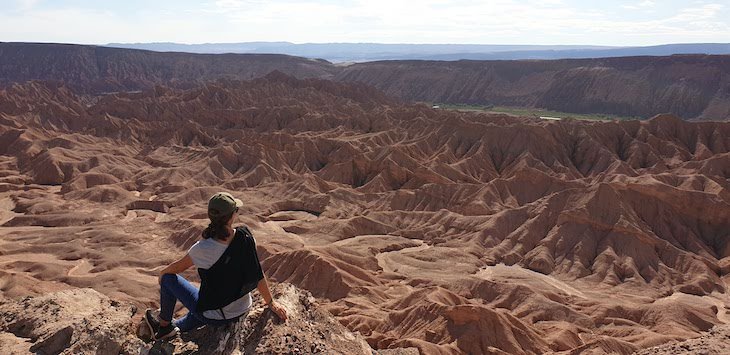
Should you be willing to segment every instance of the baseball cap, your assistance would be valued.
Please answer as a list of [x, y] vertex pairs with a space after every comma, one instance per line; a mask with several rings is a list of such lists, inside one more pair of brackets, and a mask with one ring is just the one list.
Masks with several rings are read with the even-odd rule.
[[231, 214], [239, 207], [243, 206], [242, 201], [233, 197], [230, 193], [224, 192], [219, 192], [214, 195], [209, 199], [208, 206], [208, 216], [212, 218], [219, 217]]

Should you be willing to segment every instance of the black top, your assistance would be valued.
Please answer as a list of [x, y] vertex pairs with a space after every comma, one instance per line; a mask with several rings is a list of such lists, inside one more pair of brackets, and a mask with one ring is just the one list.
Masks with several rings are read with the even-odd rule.
[[247, 294], [257, 287], [258, 281], [265, 278], [257, 255], [255, 241], [249, 229], [245, 226], [236, 228], [233, 239], [216, 263], [208, 269], [197, 268], [201, 279], [201, 283], [196, 311], [200, 313], [210, 310], [220, 309]]

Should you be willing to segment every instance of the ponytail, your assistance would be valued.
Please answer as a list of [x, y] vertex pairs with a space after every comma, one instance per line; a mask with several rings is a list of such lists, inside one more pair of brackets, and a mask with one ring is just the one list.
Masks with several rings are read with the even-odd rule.
[[210, 217], [211, 221], [207, 228], [202, 232], [202, 237], [205, 239], [214, 238], [212, 239], [224, 240], [229, 237], [230, 231], [227, 227], [229, 220], [233, 217], [233, 213], [215, 218]]

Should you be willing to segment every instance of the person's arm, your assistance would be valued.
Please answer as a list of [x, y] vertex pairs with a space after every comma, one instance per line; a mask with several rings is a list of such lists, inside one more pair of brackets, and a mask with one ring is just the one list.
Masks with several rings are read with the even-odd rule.
[[257, 288], [265, 302], [278, 317], [283, 321], [287, 320], [286, 310], [280, 305], [274, 301], [269, 288], [268, 283], [265, 276], [257, 283]]
[[186, 270], [193, 265], [192, 258], [187, 253], [185, 256], [178, 260], [172, 263], [160, 271], [159, 280], [157, 281], [161, 282], [162, 276], [166, 274], [177, 274], [182, 272]]

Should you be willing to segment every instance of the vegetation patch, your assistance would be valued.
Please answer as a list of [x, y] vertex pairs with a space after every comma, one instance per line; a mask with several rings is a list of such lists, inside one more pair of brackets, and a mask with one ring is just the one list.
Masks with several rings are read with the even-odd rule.
[[484, 105], [456, 104], [433, 103], [431, 107], [437, 107], [441, 109], [476, 112], [498, 113], [524, 117], [534, 117], [536, 118], [545, 117], [566, 119], [591, 120], [600, 120], [604, 121], [619, 120], [641, 120], [641, 117], [634, 117], [594, 113], [571, 113], [555, 111], [537, 108]]

